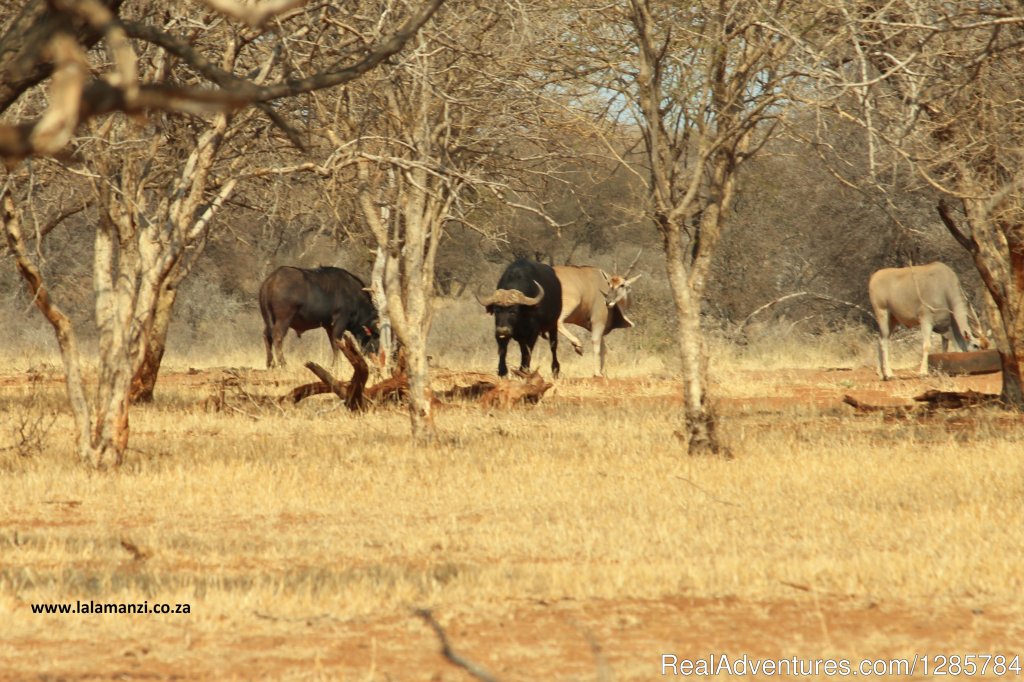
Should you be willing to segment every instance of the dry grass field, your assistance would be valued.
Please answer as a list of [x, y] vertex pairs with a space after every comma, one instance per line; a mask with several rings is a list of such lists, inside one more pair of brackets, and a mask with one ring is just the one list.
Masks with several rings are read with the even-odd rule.
[[[988, 408], [921, 415], [859, 414], [840, 402], [845, 393], [876, 404], [905, 404], [926, 387], [998, 390], [998, 377], [912, 379], [915, 336], [895, 359], [899, 380], [883, 384], [874, 375], [872, 349], [860, 340], [715, 347], [714, 387], [733, 460], [682, 457], [676, 437], [680, 400], [670, 352], [646, 349], [643, 336], [612, 338], [609, 380], [587, 379], [590, 358], [565, 357], [563, 378], [538, 406], [489, 412], [469, 402], [438, 410], [439, 444], [426, 450], [409, 446], [407, 417], [393, 408], [355, 417], [324, 395], [284, 408], [259, 401], [311, 380], [300, 361], [326, 359], [322, 335], [287, 343], [288, 370], [263, 371], [257, 332], [235, 348], [195, 346], [168, 359], [156, 404], [132, 412], [132, 449], [128, 466], [114, 474], [89, 473], [73, 461], [58, 359], [41, 351], [5, 355], [0, 372], [0, 604], [0, 680], [470, 680], [469, 675], [441, 657], [438, 637], [413, 610], [430, 609], [459, 653], [505, 680], [641, 680], [661, 677], [661, 655], [860, 659], [967, 654], [1024, 654], [1024, 420]], [[189, 614], [36, 614], [31, 604], [79, 602], [189, 604]], [[483, 323], [474, 337], [447, 345], [434, 362], [455, 369], [493, 372], [493, 344]], [[209, 397], [226, 396], [224, 409], [211, 411]], [[544, 349], [535, 362], [548, 374]]]

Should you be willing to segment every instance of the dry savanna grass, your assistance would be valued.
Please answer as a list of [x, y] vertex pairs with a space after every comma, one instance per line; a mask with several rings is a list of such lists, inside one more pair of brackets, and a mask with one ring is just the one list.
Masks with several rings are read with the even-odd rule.
[[[613, 337], [610, 380], [589, 379], [590, 358], [564, 357], [565, 378], [536, 406], [500, 411], [460, 402], [438, 411], [439, 443], [426, 449], [409, 445], [407, 416], [395, 408], [355, 416], [324, 395], [284, 408], [259, 400], [313, 379], [301, 366], [303, 347], [288, 340], [289, 369], [265, 371], [257, 334], [225, 355], [198, 347], [168, 360], [156, 404], [133, 411], [131, 460], [120, 473], [92, 474], [73, 462], [57, 358], [9, 357], [1, 371], [0, 477], [0, 679], [237, 679], [462, 680], [470, 677], [440, 656], [438, 638], [413, 610], [430, 608], [457, 651], [502, 679], [648, 679], [661, 676], [661, 653], [695, 657], [716, 653], [776, 658], [859, 658], [973, 653], [1024, 654], [1021, 500], [1024, 496], [1024, 422], [989, 408], [921, 416], [857, 414], [839, 402], [845, 392], [903, 402], [926, 386], [997, 387], [993, 378], [911, 380], [913, 343], [895, 361], [904, 379], [882, 385], [871, 367], [873, 349], [838, 339], [810, 343], [775, 338], [741, 347], [715, 342], [714, 379], [733, 460], [686, 458], [679, 445], [679, 391], [670, 354], [644, 353], [643, 338]], [[76, 602], [189, 604], [190, 614], [32, 614], [31, 603]], [[440, 350], [436, 365], [489, 372], [495, 355], [484, 317], [479, 348]], [[311, 359], [328, 362], [322, 338], [315, 335]], [[220, 411], [209, 411], [209, 396], [229, 397]], [[542, 349], [535, 363], [546, 374], [550, 356]]]

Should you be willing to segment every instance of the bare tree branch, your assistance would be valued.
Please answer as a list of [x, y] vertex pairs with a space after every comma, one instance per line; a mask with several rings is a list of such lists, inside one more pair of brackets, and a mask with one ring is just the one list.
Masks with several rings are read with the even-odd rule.
[[82, 95], [85, 83], [89, 75], [89, 65], [84, 53], [76, 41], [66, 34], [60, 32], [52, 38], [47, 50], [56, 67], [50, 92], [50, 106], [31, 131], [28, 138], [28, 143], [31, 149], [41, 154], [53, 154], [65, 146], [71, 138], [78, 124]]
[[[41, 53], [55, 33], [61, 32], [74, 36], [84, 50], [91, 49], [103, 36], [103, 32], [62, 12], [54, 11], [46, 0], [31, 0], [24, 4], [18, 17], [10, 24], [7, 31], [0, 39], [0, 89], [0, 113], [6, 111], [25, 91], [41, 82], [52, 73], [54, 66], [52, 62], [42, 57]], [[124, 0], [102, 0], [102, 4], [116, 15]]]
[[[444, 0], [429, 0], [397, 30], [379, 42], [361, 59], [349, 65], [265, 86], [243, 79], [227, 78], [202, 60], [197, 60], [197, 68], [230, 84], [216, 91], [192, 87], [177, 87], [162, 83], [139, 84], [131, 78], [130, 58], [124, 52], [123, 31], [111, 14], [106, 30], [108, 41], [112, 41], [119, 75], [114, 81], [96, 81], [83, 88], [84, 78], [80, 74], [72, 79], [73, 54], [63, 40], [59, 41], [62, 57], [60, 61], [69, 75], [55, 92], [62, 95], [60, 102], [51, 105], [49, 119], [26, 123], [0, 125], [0, 156], [9, 166], [33, 154], [53, 154], [58, 148], [57, 143], [67, 137], [66, 133], [90, 118], [111, 112], [142, 113], [155, 110], [199, 114], [230, 111], [241, 107], [337, 86], [356, 79], [400, 51], [437, 10]], [[104, 8], [97, 0], [90, 0], [83, 7], [92, 9], [98, 22]], [[280, 117], [271, 116], [274, 123], [289, 133], [294, 144], [298, 139]], [[158, 37], [165, 43], [171, 42], [137, 26], [134, 35]], [[196, 53], [178, 46], [180, 58], [195, 59]], [[65, 15], [78, 10], [78, 4], [69, 4]], [[79, 102], [73, 101], [72, 95], [77, 89]], [[59, 24], [55, 24], [51, 32], [57, 34]], [[32, 57], [39, 58], [35, 53], [27, 53]]]
[[948, 202], [947, 197], [943, 196], [938, 200], [936, 208], [940, 218], [948, 231], [963, 248], [970, 253], [976, 253], [977, 249], [977, 245], [960, 229], [952, 215]]

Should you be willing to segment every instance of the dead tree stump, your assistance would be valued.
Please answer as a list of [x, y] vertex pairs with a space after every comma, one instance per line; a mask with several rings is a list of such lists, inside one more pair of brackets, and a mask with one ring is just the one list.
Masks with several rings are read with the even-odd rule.
[[347, 408], [353, 411], [362, 411], [366, 409], [366, 403], [364, 397], [364, 390], [369, 374], [368, 366], [351, 333], [345, 332], [341, 344], [341, 350], [354, 369], [354, 373], [349, 383], [348, 395], [344, 400]]

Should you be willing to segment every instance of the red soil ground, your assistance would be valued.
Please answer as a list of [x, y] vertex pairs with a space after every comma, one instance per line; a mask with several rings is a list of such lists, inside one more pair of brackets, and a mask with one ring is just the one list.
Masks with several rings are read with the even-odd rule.
[[[485, 613], [437, 614], [455, 652], [504, 680], [603, 680], [658, 679], [674, 670], [663, 666], [663, 653], [681, 660], [719, 656], [779, 659], [850, 659], [855, 667], [861, 659], [931, 657], [928, 675], [920, 658], [912, 676], [905, 670], [890, 679], [927, 679], [935, 675], [936, 656], [972, 654], [1024, 655], [1024, 624], [1018, 612], [950, 605], [939, 606], [875, 603], [866, 598], [814, 593], [809, 586], [792, 585], [793, 599], [762, 602], [678, 597], [658, 600], [525, 601], [502, 608], [499, 616]], [[11, 669], [0, 671], [0, 679], [105, 680], [310, 679], [391, 680], [466, 680], [474, 678], [443, 657], [437, 635], [416, 614], [340, 621], [325, 613], [285, 620], [249, 614], [211, 634], [194, 637], [169, 631], [146, 641], [128, 636], [97, 649], [93, 643], [3, 638], [1, 659], [21, 661]], [[746, 385], [771, 386], [766, 395], [717, 398], [722, 414], [758, 414], [790, 409], [854, 410], [842, 402], [847, 394], [864, 403], [881, 406], [913, 405], [912, 397], [937, 384], [936, 379], [922, 380], [906, 372], [893, 381], [881, 383], [872, 369], [846, 370], [788, 370], [739, 373]], [[632, 379], [611, 380], [569, 379], [556, 388], [558, 399], [572, 401], [679, 400], [677, 383], [666, 380]], [[220, 369], [164, 374], [161, 385], [195, 388], [197, 396], [209, 395], [225, 375]], [[998, 393], [998, 374], [941, 381], [962, 390]], [[247, 370], [244, 377], [266, 395], [283, 395], [293, 386]], [[0, 387], [14, 387], [31, 380], [50, 383], [60, 379], [50, 373], [0, 377]], [[36, 675], [32, 661], [62, 661], [57, 674]], [[726, 395], [735, 387], [719, 386]]]

